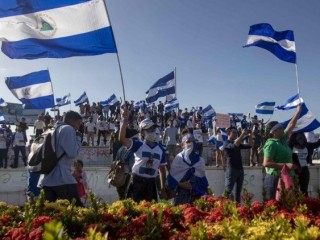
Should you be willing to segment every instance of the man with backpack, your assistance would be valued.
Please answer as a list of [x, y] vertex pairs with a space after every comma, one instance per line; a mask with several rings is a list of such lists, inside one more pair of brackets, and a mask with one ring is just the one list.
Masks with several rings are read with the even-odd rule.
[[55, 143], [56, 149], [56, 155], [60, 159], [55, 167], [51, 172], [47, 174], [43, 174], [40, 178], [38, 185], [42, 187], [45, 193], [46, 200], [50, 202], [54, 202], [58, 199], [66, 199], [71, 202], [74, 198], [76, 206], [83, 206], [78, 193], [77, 188], [77, 184], [76, 180], [72, 174], [72, 169], [73, 161], [78, 155], [80, 150], [81, 142], [80, 136], [77, 132], [81, 124], [82, 118], [80, 114], [74, 111], [69, 110], [64, 116], [63, 123], [56, 125]]

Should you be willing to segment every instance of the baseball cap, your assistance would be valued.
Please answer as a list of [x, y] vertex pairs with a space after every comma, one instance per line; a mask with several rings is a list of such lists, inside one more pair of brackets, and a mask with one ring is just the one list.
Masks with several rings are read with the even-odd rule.
[[157, 127], [159, 126], [152, 121], [152, 120], [147, 118], [147, 119], [142, 120], [139, 125], [139, 128], [142, 129], [148, 129], [153, 126]]

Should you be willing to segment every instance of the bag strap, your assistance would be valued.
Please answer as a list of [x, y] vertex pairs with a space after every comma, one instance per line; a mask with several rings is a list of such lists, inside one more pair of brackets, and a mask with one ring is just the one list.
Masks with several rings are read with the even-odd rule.
[[[58, 128], [64, 125], [67, 125], [65, 124], [60, 124], [62, 125], [59, 125], [54, 129], [54, 133], [55, 145], [55, 149], [57, 149], [57, 145], [56, 144], [57, 144], [57, 140], [56, 133]], [[57, 160], [59, 161], [65, 154], [66, 156], [66, 152], [64, 150], [64, 152], [60, 157], [59, 156]]]

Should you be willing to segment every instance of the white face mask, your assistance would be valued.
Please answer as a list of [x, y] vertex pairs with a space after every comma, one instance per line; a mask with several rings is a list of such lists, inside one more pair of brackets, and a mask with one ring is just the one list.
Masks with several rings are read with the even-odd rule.
[[155, 130], [154, 132], [149, 132], [145, 131], [145, 140], [153, 142], [155, 142], [157, 137]]
[[193, 150], [194, 146], [194, 143], [192, 142], [188, 143], [187, 142], [185, 146], [184, 147], [185, 153], [188, 155], [190, 155]]

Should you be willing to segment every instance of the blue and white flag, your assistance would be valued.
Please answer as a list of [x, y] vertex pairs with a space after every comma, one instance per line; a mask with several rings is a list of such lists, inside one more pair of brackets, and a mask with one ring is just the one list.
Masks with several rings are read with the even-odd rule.
[[135, 109], [139, 109], [144, 106], [142, 105], [145, 105], [145, 101], [144, 100], [140, 100], [142, 101], [135, 102], [134, 107]]
[[228, 137], [226, 132], [224, 128], [220, 128], [220, 130], [222, 137], [222, 142], [217, 140], [216, 136], [214, 136], [214, 135], [210, 137], [207, 141], [208, 142], [210, 142], [214, 144], [217, 149], [223, 150], [225, 142], [227, 141]]
[[166, 102], [164, 106], [165, 110], [165, 113], [171, 112], [173, 110], [177, 108], [179, 108], [179, 103], [177, 99], [178, 98], [174, 98]]
[[112, 29], [106, 11], [104, 0], [74, 0], [52, 1], [27, 0], [23, 1], [10, 0], [0, 1], [0, 41], [2, 41], [2, 52], [12, 59], [62, 58], [77, 56], [89, 56], [107, 53], [116, 53], [117, 51]]
[[262, 103], [261, 103], [255, 106], [256, 110], [256, 113], [261, 114], [273, 114], [274, 110], [275, 102], [264, 102]]
[[6, 123], [4, 116], [2, 112], [0, 112], [0, 124], [2, 124]]
[[160, 79], [154, 84], [150, 87], [150, 88], [146, 93], [146, 102], [149, 103], [155, 102], [159, 97], [164, 97], [171, 94], [175, 94], [175, 80], [174, 71], [172, 71], [172, 72]]
[[300, 102], [303, 103], [303, 99], [299, 96], [299, 94], [296, 95], [288, 99], [286, 103], [283, 105], [275, 107], [278, 110], [289, 110], [297, 107], [300, 103]]
[[56, 106], [58, 106], [58, 107], [66, 105], [71, 104], [71, 99], [70, 92], [69, 94], [61, 98], [56, 98]]
[[76, 107], [77, 106], [78, 106], [84, 103], [89, 102], [89, 100], [86, 94], [86, 92], [84, 92], [78, 99], [74, 101]]
[[228, 113], [228, 115], [232, 118], [234, 118], [238, 120], [242, 120], [244, 115], [243, 113]]
[[111, 106], [120, 104], [120, 102], [115, 95], [114, 93], [113, 95], [106, 100], [105, 101], [101, 101], [100, 103], [103, 107], [108, 105]]
[[202, 115], [204, 119], [210, 119], [216, 116], [216, 113], [212, 106], [209, 104], [207, 107], [202, 110]]
[[0, 99], [0, 107], [6, 107], [7, 105], [7, 104], [1, 97]]
[[5, 82], [9, 89], [17, 99], [18, 99], [25, 105], [24, 108], [27, 109], [43, 109], [50, 108], [54, 106], [54, 98], [52, 85], [50, 77], [48, 70], [41, 70], [43, 71], [34, 72], [23, 76], [13, 77], [8, 77]]
[[252, 25], [250, 28], [248, 38], [245, 47], [255, 46], [263, 48], [269, 51], [282, 60], [288, 62], [292, 63], [296, 63], [296, 51], [295, 44], [294, 35], [293, 31], [289, 30], [280, 32], [275, 31], [270, 24], [266, 23], [262, 23], [260, 24]]
[[[308, 109], [305, 104], [304, 102], [301, 107], [302, 107], [302, 110], [300, 114], [296, 124], [293, 130], [293, 133], [300, 132], [309, 132], [314, 130], [320, 127], [320, 125], [319, 121], [315, 118], [314, 114], [310, 111]], [[285, 128], [289, 123], [291, 119], [284, 122], [282, 124]]]

